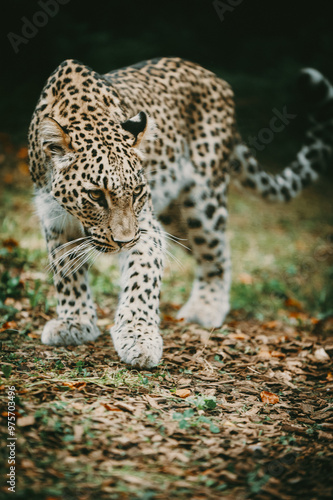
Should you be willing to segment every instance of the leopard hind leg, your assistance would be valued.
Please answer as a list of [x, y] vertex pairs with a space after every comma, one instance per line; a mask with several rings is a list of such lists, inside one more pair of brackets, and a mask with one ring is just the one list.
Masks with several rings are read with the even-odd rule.
[[179, 311], [178, 318], [182, 318], [189, 322], [195, 322], [207, 327], [220, 327], [230, 309], [229, 298], [229, 293], [231, 281], [231, 267], [229, 246], [226, 231], [227, 215], [226, 201], [227, 181], [222, 181], [218, 187], [214, 186], [209, 182], [204, 182], [203, 177], [192, 181], [182, 192], [178, 200], [159, 216], [166, 230], [177, 237], [182, 238], [181, 242], [189, 248], [196, 261], [197, 266], [195, 278], [190, 296], [187, 302]]

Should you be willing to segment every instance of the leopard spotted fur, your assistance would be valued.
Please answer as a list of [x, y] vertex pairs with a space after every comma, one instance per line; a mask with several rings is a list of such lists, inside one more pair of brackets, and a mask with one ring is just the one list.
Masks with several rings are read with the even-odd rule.
[[236, 130], [233, 96], [230, 86], [211, 72], [198, 65], [176, 58], [162, 58], [148, 61], [102, 75], [73, 60], [64, 61], [47, 80], [32, 118], [29, 135], [30, 169], [36, 192], [36, 203], [47, 245], [58, 300], [57, 317], [46, 323], [42, 335], [42, 343], [56, 345], [78, 344], [96, 339], [99, 334], [96, 313], [87, 278], [88, 256], [99, 252], [119, 254], [122, 277], [122, 290], [111, 335], [117, 352], [122, 360], [130, 365], [149, 368], [158, 364], [161, 358], [163, 342], [159, 332], [159, 297], [163, 268], [165, 238], [160, 223], [173, 235], [185, 239], [197, 262], [197, 272], [191, 295], [177, 316], [191, 322], [197, 322], [207, 327], [220, 327], [229, 309], [229, 291], [231, 278], [229, 249], [225, 231], [228, 217], [226, 201], [231, 164], [242, 184], [257, 191], [269, 199], [285, 201], [299, 192], [303, 186], [316, 178], [318, 170], [301, 155], [277, 177], [265, 173], [240, 140]]

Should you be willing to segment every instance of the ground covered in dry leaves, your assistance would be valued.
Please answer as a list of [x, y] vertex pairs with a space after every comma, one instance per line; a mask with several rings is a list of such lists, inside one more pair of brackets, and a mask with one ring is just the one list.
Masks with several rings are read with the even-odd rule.
[[[30, 333], [24, 336], [11, 327], [2, 331], [2, 360], [11, 370], [10, 378], [1, 388], [3, 402], [8, 384], [15, 385], [17, 394], [17, 483], [18, 498], [78, 499], [103, 498], [204, 498], [332, 498], [333, 418], [332, 390], [333, 386], [330, 358], [333, 352], [333, 344], [327, 334], [332, 325], [327, 322], [308, 327], [284, 327], [276, 322], [261, 324], [255, 321], [232, 321], [222, 329], [210, 333], [195, 326], [167, 321], [163, 323], [165, 347], [163, 363], [150, 372], [131, 370], [118, 362], [109, 335], [105, 334], [95, 343], [73, 348], [51, 348], [40, 344], [36, 334]], [[6, 439], [6, 411], [0, 428]], [[40, 320], [37, 314], [33, 323], [37, 325]]]
[[[252, 271], [235, 277], [233, 292], [235, 303], [247, 303], [248, 311], [235, 307], [223, 328], [210, 331], [174, 320], [179, 295], [188, 293], [189, 283], [183, 290], [184, 275], [190, 284], [192, 263], [180, 271], [180, 277], [170, 279], [162, 295], [162, 332], [164, 340], [164, 354], [162, 364], [150, 371], [136, 371], [119, 362], [108, 333], [116, 304], [117, 289], [110, 288], [101, 272], [93, 278], [94, 291], [99, 299], [99, 325], [104, 333], [96, 342], [78, 347], [51, 347], [40, 344], [40, 333], [45, 322], [55, 315], [54, 293], [45, 269], [46, 259], [42, 241], [36, 237], [38, 226], [29, 212], [30, 201], [19, 191], [9, 191], [16, 175], [26, 177], [25, 152], [20, 150], [16, 174], [5, 172], [5, 183], [9, 185], [2, 226], [3, 233], [0, 248], [0, 345], [1, 443], [1, 473], [0, 496], [22, 499], [51, 500], [130, 499], [291, 499], [295, 498], [316, 499], [333, 498], [333, 380], [331, 359], [333, 355], [332, 318], [330, 314], [315, 315], [281, 288], [288, 279], [292, 287], [294, 277], [300, 291], [307, 286], [298, 270], [287, 271], [271, 285], [271, 317], [265, 317], [265, 311], [249, 319], [248, 310], [257, 311], [260, 303], [265, 303], [265, 288], [258, 288], [263, 278]], [[16, 493], [8, 493], [6, 485], [8, 450], [5, 445], [8, 435], [7, 392], [15, 386], [16, 418]], [[332, 258], [331, 240], [326, 239], [325, 248], [320, 244], [317, 226], [312, 229], [316, 246], [328, 260]], [[285, 222], [276, 232], [280, 241], [288, 236], [288, 226]], [[27, 214], [24, 229], [19, 232], [23, 212]], [[309, 252], [309, 244], [305, 249], [298, 243], [297, 253]], [[324, 287], [318, 276], [311, 286]], [[267, 269], [273, 269], [275, 260], [269, 259]], [[248, 240], [254, 249], [249, 255], [249, 261], [258, 251]], [[304, 231], [297, 241], [306, 242]], [[287, 251], [291, 260], [292, 246], [290, 242]], [[323, 260], [318, 258], [315, 263], [319, 269]], [[280, 309], [275, 314], [276, 300]]]

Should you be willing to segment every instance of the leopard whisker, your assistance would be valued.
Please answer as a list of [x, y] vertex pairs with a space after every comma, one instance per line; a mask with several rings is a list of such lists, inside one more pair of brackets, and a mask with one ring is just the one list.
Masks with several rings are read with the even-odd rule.
[[97, 249], [93, 249], [94, 252], [92, 253], [91, 258], [92, 259], [90, 264], [89, 265], [88, 269], [90, 269], [92, 266], [96, 261], [100, 253]]
[[[170, 240], [176, 244], [177, 244], [187, 250], [192, 251], [190, 248], [178, 241], [176, 241], [180, 239], [181, 238], [173, 239], [177, 237], [173, 237], [170, 233], [164, 232], [162, 231], [163, 236], [167, 239]], [[142, 233], [144, 231], [143, 235], [144, 234], [151, 235], [155, 235], [155, 234], [152, 230], [151, 232], [147, 230], [141, 230]], [[186, 241], [185, 238], [184, 241]]]
[[71, 271], [78, 261], [85, 255], [89, 252], [89, 246], [87, 246], [83, 248], [82, 247], [78, 254], [73, 257], [73, 258], [68, 260], [63, 269], [60, 269], [58, 273], [54, 275], [56, 276], [61, 273], [65, 276], [68, 275], [68, 272]]
[[83, 242], [78, 246], [70, 249], [65, 252], [65, 253], [54, 259], [53, 259], [47, 267], [47, 271], [49, 271], [56, 265], [70, 257], [73, 253], [73, 257], [75, 258], [77, 253], [90, 245], [90, 242]]
[[80, 259], [86, 255], [86, 250], [83, 250], [80, 254], [75, 257], [75, 260], [73, 259], [67, 262], [65, 266], [56, 273], [55, 272], [54, 277], [60, 276], [64, 277], [68, 276], [69, 273], [77, 263]]
[[53, 221], [61, 217], [65, 217], [67, 215], [65, 214], [61, 214], [53, 218], [49, 219], [47, 219], [47, 221], [48, 223]]
[[55, 259], [53, 259], [50, 263], [48, 267], [49, 269], [53, 267], [63, 261], [67, 259], [71, 256], [75, 257], [75, 256], [79, 251], [88, 246], [89, 246], [89, 243], [86, 243], [86, 242], [75, 248], [67, 250], [66, 252]]
[[91, 236], [83, 236], [85, 237], [81, 237], [74, 240], [72, 240], [61, 245], [57, 247], [53, 250], [52, 251], [52, 255], [54, 252], [58, 252], [62, 250], [68, 246], [69, 245], [73, 245], [79, 242], [80, 241], [91, 239], [92, 239]]
[[188, 238], [180, 238], [162, 229], [161, 231], [162, 233], [171, 237], [177, 240], [184, 241], [188, 241]]
[[165, 248], [164, 248], [156, 242], [154, 242], [150, 240], [146, 240], [143, 238], [141, 238], [142, 241], [146, 243], [151, 244], [151, 243], [157, 248], [161, 250], [168, 256], [173, 260], [179, 265], [179, 267], [183, 269], [184, 267], [180, 260], [175, 256], [168, 250]]
[[[86, 255], [79, 263], [72, 272], [73, 274], [79, 269], [90, 259], [91, 255], [90, 251], [88, 250], [86, 253]], [[91, 248], [90, 250], [92, 250]]]

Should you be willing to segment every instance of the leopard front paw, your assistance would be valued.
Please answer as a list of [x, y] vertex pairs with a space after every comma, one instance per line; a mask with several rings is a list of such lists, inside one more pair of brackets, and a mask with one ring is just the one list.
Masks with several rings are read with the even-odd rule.
[[72, 321], [59, 319], [55, 319], [48, 321], [44, 327], [41, 338], [42, 343], [49, 345], [79, 345], [89, 341], [93, 341], [100, 335], [100, 331], [97, 326], [92, 323], [82, 324], [84, 323], [77, 323]]
[[128, 329], [112, 327], [111, 334], [115, 348], [121, 360], [122, 361], [134, 367], [143, 368], [151, 368], [156, 366], [159, 362], [162, 356], [163, 348], [163, 341], [161, 336], [157, 330], [149, 330], [135, 331]]

